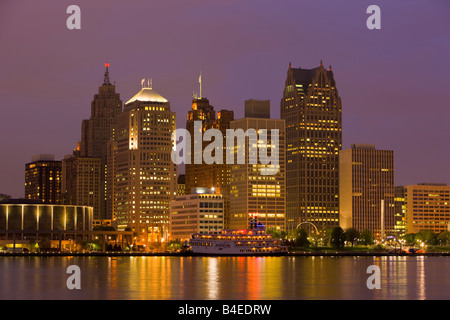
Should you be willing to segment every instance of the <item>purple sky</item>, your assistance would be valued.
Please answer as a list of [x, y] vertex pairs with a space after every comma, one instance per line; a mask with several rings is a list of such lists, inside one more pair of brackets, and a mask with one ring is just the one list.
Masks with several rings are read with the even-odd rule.
[[[46, 1], [24, 0], [16, 1], [0, 0], [0, 137], [0, 192], [17, 197], [24, 197], [24, 167], [35, 153], [53, 153], [58, 160], [70, 153], [80, 139], [81, 121], [90, 116], [90, 103], [102, 82], [105, 61], [110, 62], [111, 81], [116, 81], [116, 87], [124, 103], [140, 89], [140, 79], [153, 78], [153, 88], [171, 102], [172, 110], [177, 111], [177, 127], [184, 127], [186, 114], [190, 106], [193, 90], [198, 91], [198, 75], [202, 71], [203, 93], [217, 109], [233, 109], [237, 118], [242, 117], [244, 99], [271, 99], [272, 117], [279, 117], [279, 106], [289, 61], [296, 67], [312, 68], [317, 66], [322, 58], [325, 66], [332, 64], [343, 106], [343, 147], [347, 148], [353, 143], [373, 143], [380, 149], [395, 149], [396, 185], [426, 182], [450, 182], [450, 132], [448, 120], [450, 116], [450, 0], [391, 0], [317, 1], [295, 0], [135, 0], [129, 1], [107, 0], [50, 0]], [[374, 3], [381, 7], [381, 30], [367, 30], [366, 25], [366, 8]], [[71, 3], [81, 7], [81, 30], [67, 30], [66, 25], [66, 9]]]

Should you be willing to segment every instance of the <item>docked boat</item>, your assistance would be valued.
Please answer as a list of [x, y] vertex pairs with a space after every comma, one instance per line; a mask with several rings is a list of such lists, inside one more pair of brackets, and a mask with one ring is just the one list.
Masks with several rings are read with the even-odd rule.
[[271, 234], [266, 234], [265, 230], [265, 226], [260, 223], [255, 224], [249, 229], [242, 229], [238, 230], [232, 229], [225, 229], [221, 231], [213, 233], [199, 233], [193, 234], [189, 242], [190, 252], [195, 255], [252, 255], [256, 256], [283, 255], [287, 254], [288, 250], [286, 246], [282, 246], [282, 240], [272, 238]]

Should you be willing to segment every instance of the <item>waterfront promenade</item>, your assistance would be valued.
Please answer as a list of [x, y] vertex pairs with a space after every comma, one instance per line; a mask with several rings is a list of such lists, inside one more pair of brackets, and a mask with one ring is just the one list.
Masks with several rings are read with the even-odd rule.
[[[112, 251], [110, 252], [23, 252], [0, 252], [0, 257], [10, 257], [15, 256], [19, 257], [46, 256], [76, 256], [81, 257], [86, 256], [95, 256], [99, 257], [103, 256], [116, 257], [130, 257], [134, 256], [138, 257], [153, 256], [174, 256], [172, 257], [180, 256], [189, 257], [194, 255], [189, 253], [171, 252], [116, 252]], [[358, 256], [377, 257], [408, 256], [450, 256], [450, 252], [436, 252], [438, 251], [414, 253], [400, 252], [376, 251], [337, 251], [333, 252], [329, 251], [325, 252], [317, 251], [296, 251], [287, 253], [285, 256], [291, 256], [318, 257], [322, 256], [326, 257], [339, 256], [355, 257]], [[249, 257], [263, 257], [256, 254], [255, 255], [244, 255]], [[216, 256], [234, 256], [238, 257], [243, 255], [218, 255]], [[217, 255], [211, 255], [213, 257]]]

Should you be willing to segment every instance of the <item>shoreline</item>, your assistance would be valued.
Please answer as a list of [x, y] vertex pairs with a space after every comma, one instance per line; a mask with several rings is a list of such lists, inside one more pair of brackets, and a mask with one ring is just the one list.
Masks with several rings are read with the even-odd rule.
[[450, 256], [450, 252], [436, 252], [414, 253], [400, 253], [378, 252], [364, 252], [292, 252], [282, 255], [204, 255], [200, 255], [185, 253], [150, 252], [138, 252], [134, 253], [124, 252], [89, 252], [85, 253], [73, 252], [64, 252], [20, 253], [0, 253], [0, 257], [53, 257], [58, 256], [63, 257], [67, 257], [71, 256], [76, 257], [297, 257], [356, 257], [360, 256], [373, 257], [393, 257], [397, 256], [402, 257], [416, 257], [421, 256], [448, 257]]

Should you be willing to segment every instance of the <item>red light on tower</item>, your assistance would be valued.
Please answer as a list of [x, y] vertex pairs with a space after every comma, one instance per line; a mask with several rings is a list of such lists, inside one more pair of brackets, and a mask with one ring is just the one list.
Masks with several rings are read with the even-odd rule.
[[109, 73], [109, 64], [107, 61], [105, 64], [104, 84], [106, 85], [110, 85], [111, 83], [110, 84]]

